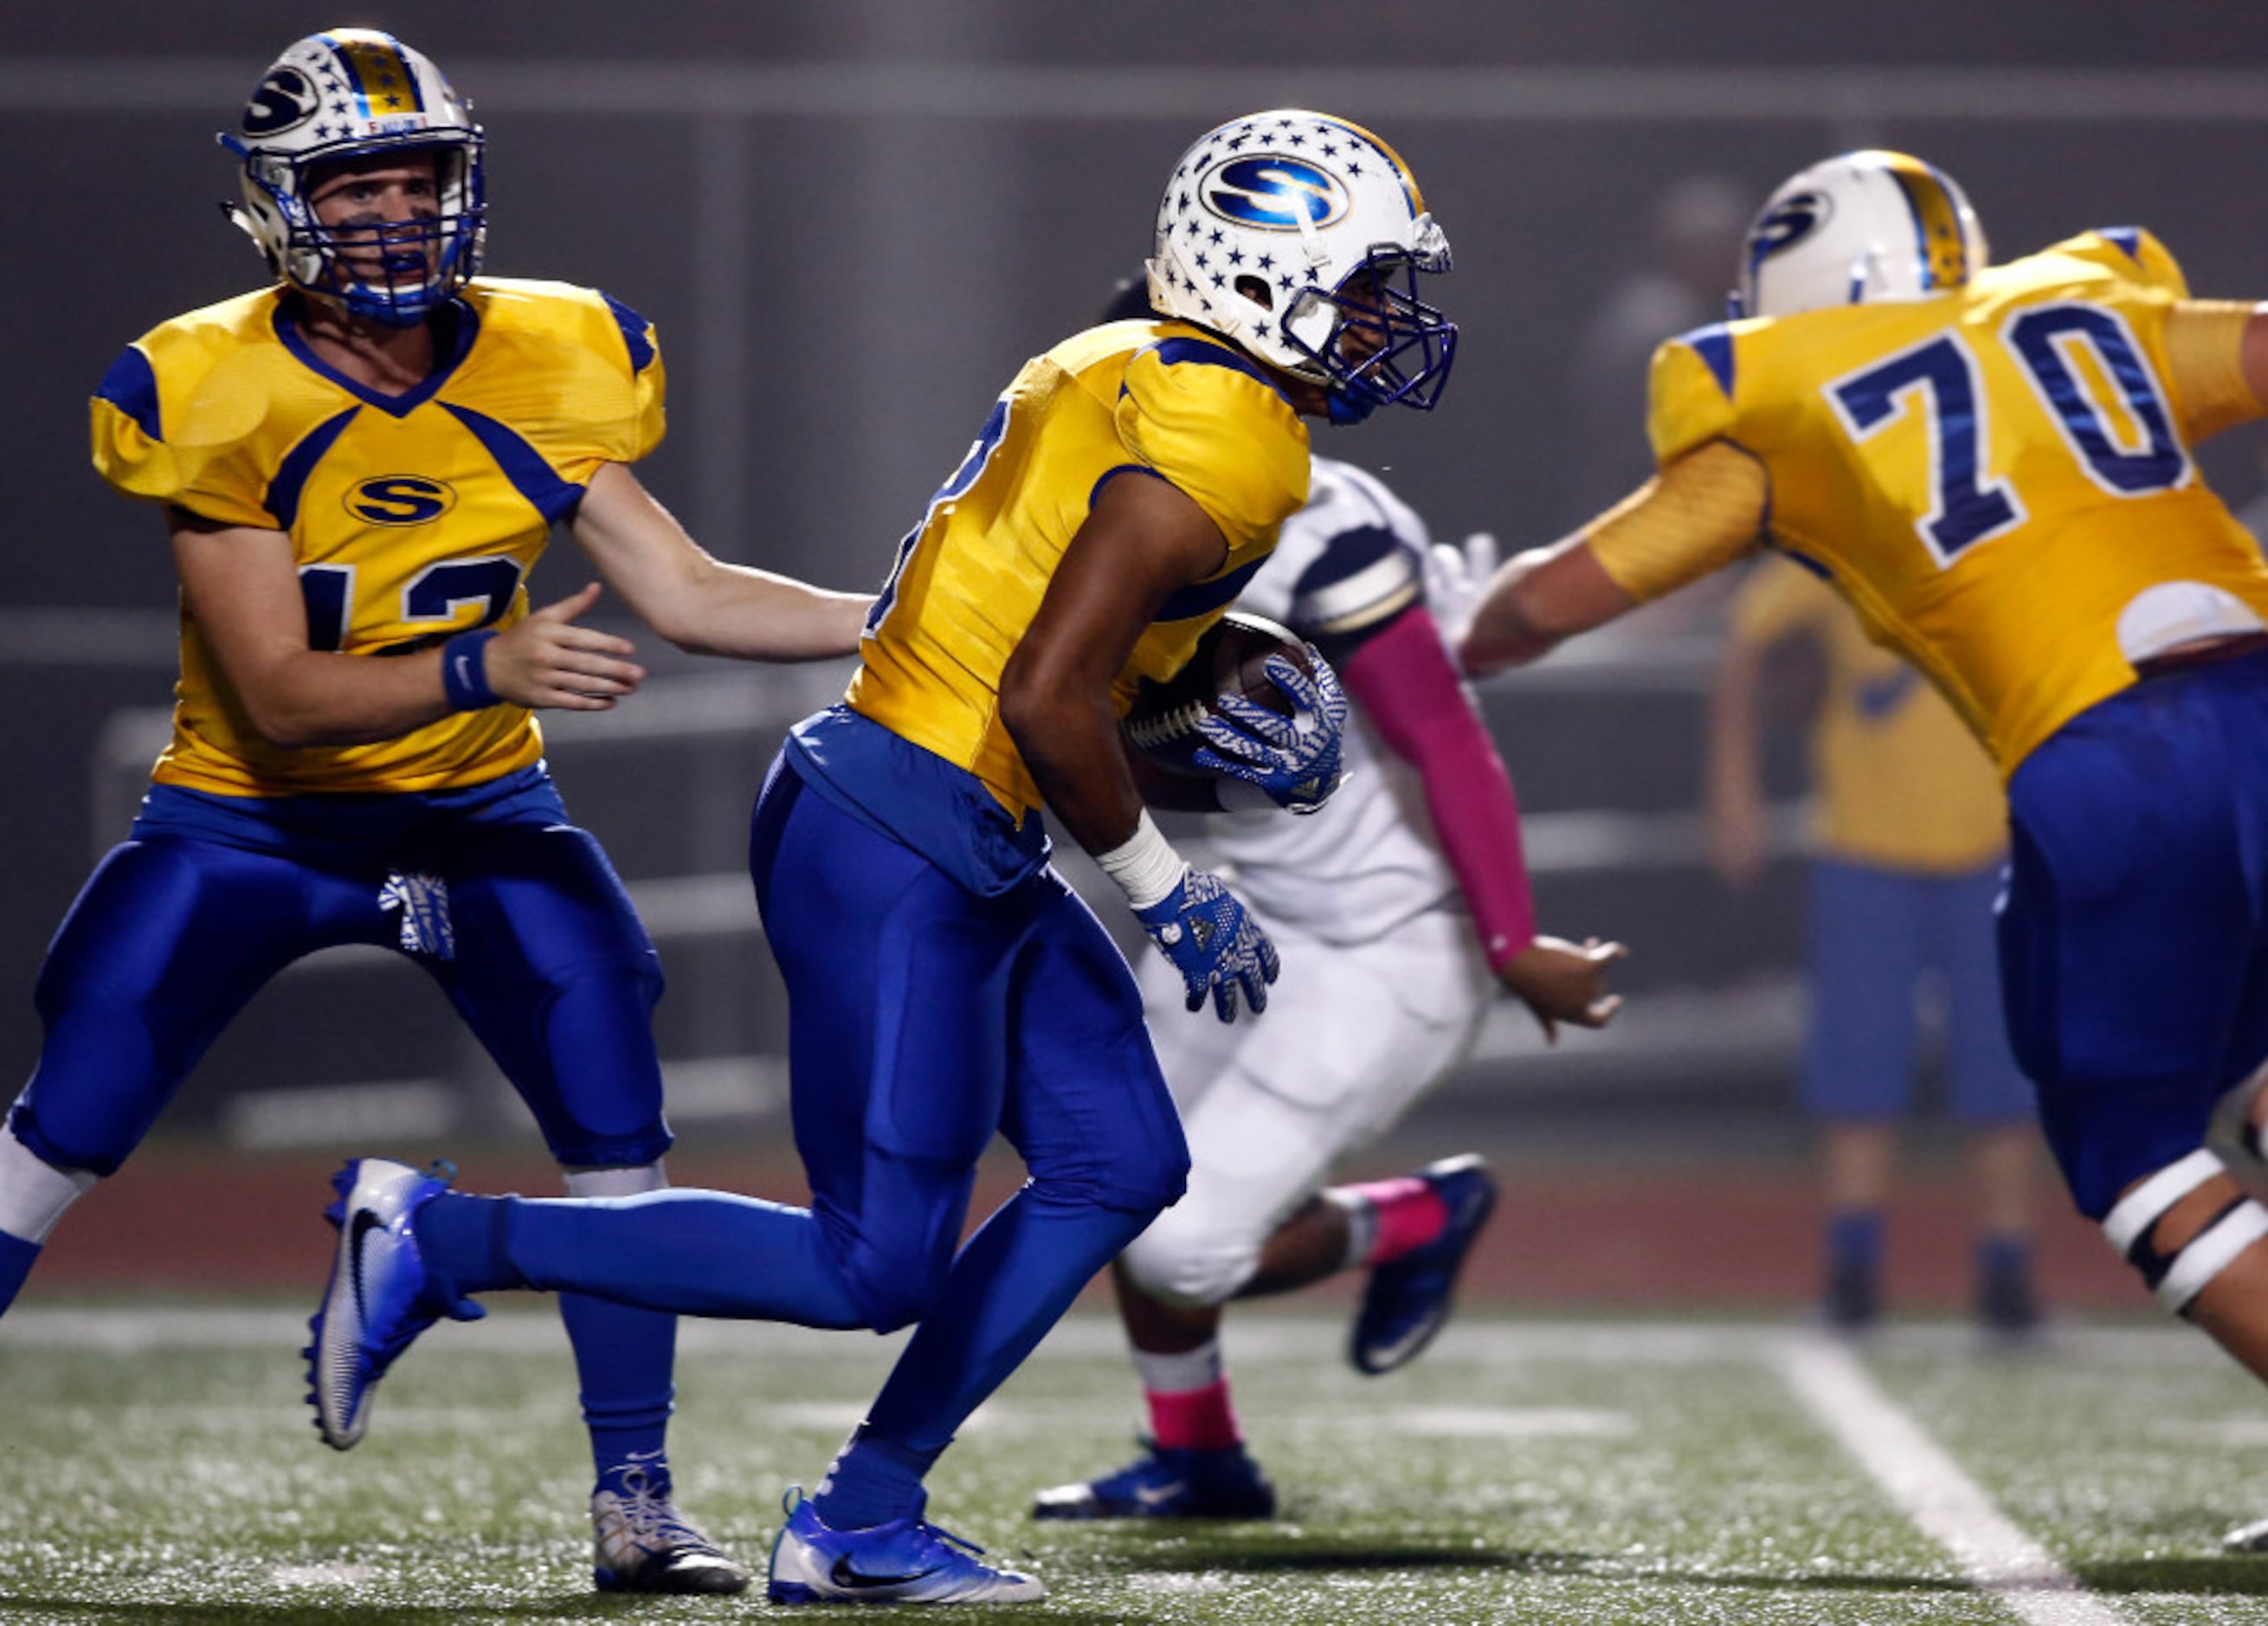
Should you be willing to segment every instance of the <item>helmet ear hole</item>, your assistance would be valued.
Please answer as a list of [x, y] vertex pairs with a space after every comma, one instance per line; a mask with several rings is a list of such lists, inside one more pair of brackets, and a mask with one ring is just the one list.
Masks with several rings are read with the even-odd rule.
[[1273, 310], [1273, 291], [1265, 278], [1248, 274], [1236, 277], [1232, 285], [1238, 294], [1253, 302], [1264, 311]]

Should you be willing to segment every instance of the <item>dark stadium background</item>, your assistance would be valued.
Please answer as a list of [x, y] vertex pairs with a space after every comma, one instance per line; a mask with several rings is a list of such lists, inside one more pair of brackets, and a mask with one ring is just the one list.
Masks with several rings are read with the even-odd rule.
[[[2268, 11], [2019, 0], [1875, 8], [1594, 0], [1579, 6], [1155, 4], [1135, 8], [1023, 0], [655, 4], [91, 3], [0, 9], [0, 138], [11, 193], [0, 263], [0, 430], [9, 493], [0, 654], [14, 703], [0, 817], [0, 1074], [11, 1091], [37, 1054], [32, 987], [41, 950], [94, 856], [123, 831], [172, 671], [173, 580], [157, 516], [106, 491], [86, 465], [85, 397], [123, 343], [164, 317], [254, 285], [260, 268], [213, 206], [235, 183], [211, 137], [289, 39], [335, 23], [387, 26], [437, 57], [489, 125], [492, 272], [598, 285], [657, 322], [670, 368], [673, 433], [643, 472], [715, 552], [847, 586], [870, 585], [1020, 359], [1090, 318], [1144, 254], [1157, 189], [1185, 141], [1217, 119], [1270, 104], [1314, 105], [1375, 126], [1412, 162], [1454, 242], [1459, 270], [1440, 290], [1465, 329], [1454, 385], [1431, 422], [1401, 413], [1318, 447], [1383, 472], [1447, 538], [1485, 528], [1514, 545], [1559, 534], [1645, 466], [1638, 393], [1602, 427], [1576, 411], [1580, 334], [1611, 288], [1646, 264], [1655, 200], [1684, 177], [1720, 174], [1754, 199], [1811, 159], [1861, 144], [1916, 150], [1962, 178], [2005, 254], [2095, 225], [2146, 223], [2176, 251], [2201, 294], [2267, 292]], [[1592, 651], [1485, 691], [1538, 841], [1545, 924], [1631, 942], [1624, 1031], [1541, 1054], [1513, 1020], [1380, 1158], [1484, 1142], [1533, 1173], [1521, 1212], [1542, 1226], [1675, 1225], [1771, 1265], [1755, 1293], [1807, 1290], [1811, 1223], [1791, 1085], [1799, 866], [1786, 859], [1756, 893], [1731, 896], [1697, 864], [1693, 827], [1713, 599], [1705, 592]], [[781, 1016], [737, 868], [747, 802], [783, 721], [824, 694], [833, 677], [776, 680], [670, 655], [645, 641], [659, 678], [641, 735], [563, 723], [552, 753], [571, 809], [607, 842], [657, 923], [673, 981], [661, 1035], [684, 1101], [680, 1175], [780, 1168], [782, 1120], [768, 1110]], [[350, 961], [291, 975], [261, 997], [190, 1083], [133, 1201], [97, 1199], [63, 1227], [55, 1264], [165, 1260], [166, 1170], [192, 1171], [184, 1201], [254, 1154], [297, 1174], [335, 1149], [432, 1138], [525, 1161], [533, 1135], [416, 972]], [[1958, 1250], [1947, 1144], [1929, 1135], [1907, 1228]], [[2051, 1287], [2127, 1301], [2074, 1221], [2053, 1227]], [[2205, 468], [2235, 502], [2258, 494], [2257, 434], [2207, 448]], [[1949, 1303], [1962, 1272], [1915, 1243], [1909, 1279]], [[1521, 1281], [1612, 1269], [1560, 1242]], [[539, 602], [585, 579], [569, 544], [534, 579]], [[1773, 764], [1782, 795], [1801, 791], [1800, 749], [1785, 729]], [[1636, 1241], [1662, 1287], [1694, 1272]]]

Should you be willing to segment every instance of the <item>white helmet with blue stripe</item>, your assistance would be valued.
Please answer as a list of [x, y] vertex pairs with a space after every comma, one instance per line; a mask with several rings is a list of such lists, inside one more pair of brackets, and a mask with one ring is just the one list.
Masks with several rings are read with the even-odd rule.
[[[241, 202], [223, 208], [257, 244], [278, 276], [298, 289], [340, 301], [357, 315], [394, 325], [412, 325], [460, 289], [478, 270], [486, 233], [481, 129], [434, 63], [414, 48], [376, 30], [342, 28], [313, 34], [294, 43], [267, 70], [244, 109], [239, 129], [217, 138], [242, 162]], [[355, 230], [377, 242], [347, 243], [316, 220], [310, 195], [310, 174], [330, 163], [414, 151], [434, 154], [438, 208], [436, 218]], [[342, 247], [360, 247], [360, 254], [342, 255]]]
[[1872, 149], [1845, 153], [1809, 166], [1785, 181], [1769, 198], [1748, 233], [1735, 306], [1736, 315], [1779, 316], [1837, 305], [1928, 298], [1959, 288], [1988, 262], [1989, 249], [1982, 227], [1960, 186], [1937, 168], [1907, 154]]
[[1198, 139], [1182, 156], [1161, 203], [1148, 273], [1153, 308], [1211, 329], [1278, 369], [1327, 388], [1333, 421], [1353, 422], [1389, 402], [1429, 410], [1438, 398], [1454, 358], [1456, 325], [1418, 297], [1418, 277], [1450, 270], [1449, 247], [1406, 164], [1374, 134], [1345, 121], [1300, 109], [1277, 109], [1227, 122]]

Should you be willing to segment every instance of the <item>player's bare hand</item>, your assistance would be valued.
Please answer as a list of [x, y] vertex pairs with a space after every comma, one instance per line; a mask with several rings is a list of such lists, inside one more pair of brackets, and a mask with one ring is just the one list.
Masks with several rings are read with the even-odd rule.
[[1563, 1022], [1593, 1029], [1605, 1027], [1622, 1005], [1622, 995], [1608, 992], [1608, 970], [1628, 955], [1624, 945], [1588, 938], [1580, 946], [1560, 939], [1540, 935], [1499, 969], [1500, 980], [1528, 1006], [1550, 1042], [1557, 1042], [1557, 1024]]
[[577, 625], [577, 618], [588, 611], [599, 598], [602, 586], [595, 580], [573, 595], [544, 606], [490, 641], [484, 650], [488, 684], [498, 698], [527, 707], [593, 711], [610, 709], [618, 698], [634, 691], [645, 676], [643, 669], [630, 660], [635, 647], [624, 639]]

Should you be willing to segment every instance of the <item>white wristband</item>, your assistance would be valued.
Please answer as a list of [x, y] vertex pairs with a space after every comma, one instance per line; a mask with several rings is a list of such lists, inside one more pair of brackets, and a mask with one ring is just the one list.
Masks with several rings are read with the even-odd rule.
[[1156, 827], [1146, 809], [1140, 815], [1134, 832], [1123, 844], [1094, 856], [1099, 866], [1124, 892], [1131, 906], [1138, 911], [1151, 906], [1170, 895], [1189, 867]]

